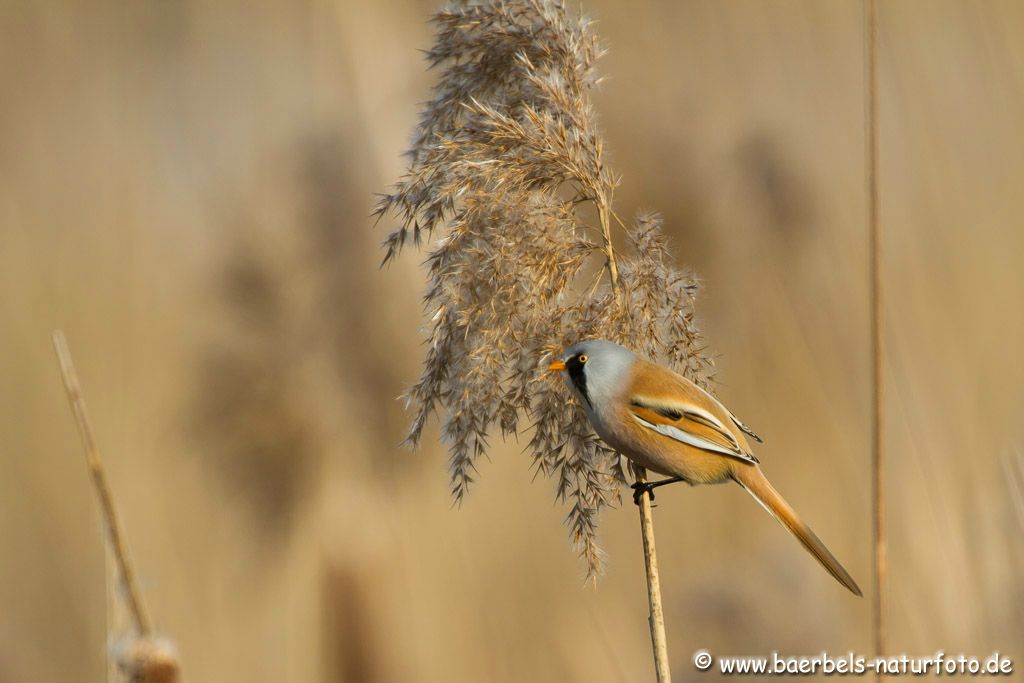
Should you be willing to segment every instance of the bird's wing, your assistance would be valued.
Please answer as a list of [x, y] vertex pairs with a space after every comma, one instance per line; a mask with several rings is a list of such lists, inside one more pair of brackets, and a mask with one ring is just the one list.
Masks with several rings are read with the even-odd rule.
[[634, 394], [629, 398], [629, 409], [632, 416], [640, 425], [680, 442], [691, 446], [757, 464], [757, 458], [742, 446], [727, 426], [710, 411], [681, 395], [669, 397]]

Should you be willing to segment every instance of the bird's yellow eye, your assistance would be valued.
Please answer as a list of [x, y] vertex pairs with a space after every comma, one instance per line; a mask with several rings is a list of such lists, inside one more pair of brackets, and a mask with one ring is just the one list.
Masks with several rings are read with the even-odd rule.
[[587, 355], [583, 354], [581, 354], [578, 359], [581, 364], [586, 363], [588, 359]]

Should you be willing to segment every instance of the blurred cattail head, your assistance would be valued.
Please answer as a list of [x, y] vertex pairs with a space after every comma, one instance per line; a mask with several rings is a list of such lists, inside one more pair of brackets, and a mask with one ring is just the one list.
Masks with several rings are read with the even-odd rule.
[[[393, 214], [400, 224], [385, 241], [385, 263], [398, 255], [407, 242], [438, 236], [427, 255], [428, 285], [424, 299], [430, 322], [424, 372], [406, 396], [414, 415], [407, 441], [415, 446], [431, 413], [441, 413], [443, 438], [448, 445], [453, 497], [461, 502], [474, 478], [475, 462], [487, 451], [490, 433], [517, 434], [526, 418], [532, 431], [528, 448], [537, 471], [557, 480], [557, 496], [571, 506], [566, 521], [591, 578], [601, 571], [602, 554], [596, 543], [596, 517], [601, 508], [618, 499], [619, 482], [625, 479], [617, 457], [595, 437], [582, 411], [558, 379], [543, 372], [544, 364], [574, 342], [595, 337], [611, 339], [672, 366], [706, 387], [710, 368], [692, 317], [697, 280], [674, 269], [658, 216], [646, 213], [627, 226], [610, 210], [617, 179], [603, 162], [603, 147], [589, 93], [598, 82], [595, 63], [601, 51], [586, 19], [569, 19], [562, 3], [551, 0], [490, 0], [476, 4], [456, 3], [435, 15], [436, 41], [426, 55], [440, 77], [420, 117], [405, 175], [379, 203], [377, 215]], [[612, 217], [623, 228], [631, 253], [615, 254], [605, 239]], [[591, 219], [596, 208], [600, 225]]]

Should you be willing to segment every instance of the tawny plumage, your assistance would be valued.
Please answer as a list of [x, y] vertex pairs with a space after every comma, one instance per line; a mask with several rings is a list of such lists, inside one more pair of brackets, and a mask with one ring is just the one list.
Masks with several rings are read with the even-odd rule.
[[692, 485], [721, 483], [731, 480], [739, 484], [790, 531], [833, 577], [859, 597], [861, 591], [850, 575], [768, 481], [751, 449], [747, 437], [761, 440], [717, 400], [692, 382], [672, 371], [639, 358], [623, 347], [602, 340], [593, 340], [572, 346], [550, 369], [565, 371], [568, 384], [580, 399], [596, 433], [613, 448], [640, 466], [671, 478], [665, 481], [638, 487], [638, 497], [665, 483], [684, 481]]

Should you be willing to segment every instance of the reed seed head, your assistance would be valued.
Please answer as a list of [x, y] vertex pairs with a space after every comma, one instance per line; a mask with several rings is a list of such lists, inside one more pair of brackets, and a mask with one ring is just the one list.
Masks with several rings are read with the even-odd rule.
[[[601, 571], [604, 556], [596, 542], [597, 518], [602, 507], [619, 500], [620, 483], [625, 479], [617, 457], [593, 433], [583, 411], [556, 378], [544, 372], [545, 363], [572, 343], [591, 337], [610, 338], [673, 367], [705, 386], [711, 369], [692, 316], [697, 279], [674, 269], [658, 215], [644, 213], [624, 229], [630, 253], [617, 255], [604, 239], [617, 179], [603, 162], [604, 146], [589, 95], [598, 82], [596, 62], [602, 51], [586, 18], [570, 18], [563, 3], [552, 0], [489, 0], [453, 4], [435, 15], [436, 39], [426, 56], [439, 78], [421, 115], [403, 177], [379, 203], [376, 214], [396, 217], [399, 226], [385, 239], [385, 263], [396, 257], [410, 241], [415, 245], [436, 237], [426, 256], [428, 280], [424, 301], [428, 316], [427, 351], [422, 374], [406, 395], [413, 418], [407, 442], [416, 445], [431, 414], [440, 413], [443, 439], [449, 448], [452, 495], [460, 503], [476, 477], [475, 463], [488, 451], [490, 435], [531, 432], [527, 447], [536, 471], [555, 480], [557, 497], [568, 504], [567, 525], [592, 579]], [[605, 217], [601, 226], [588, 224], [588, 204]], [[617, 261], [619, 277], [614, 287], [603, 277]]]

